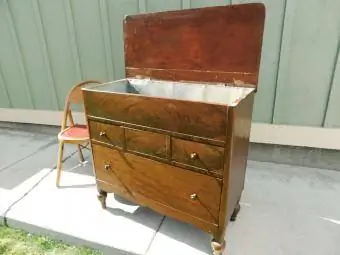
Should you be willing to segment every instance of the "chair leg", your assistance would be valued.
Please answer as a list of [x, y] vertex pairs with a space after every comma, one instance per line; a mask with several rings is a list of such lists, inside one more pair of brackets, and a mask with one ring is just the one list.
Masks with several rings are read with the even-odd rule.
[[62, 169], [63, 155], [64, 145], [64, 141], [60, 141], [59, 144], [58, 160], [57, 165], [57, 173], [56, 186], [59, 187], [60, 183], [61, 173]]
[[84, 159], [84, 158], [81, 148], [81, 147], [78, 143], [77, 148], [79, 156], [79, 159], [82, 164], [85, 160]]

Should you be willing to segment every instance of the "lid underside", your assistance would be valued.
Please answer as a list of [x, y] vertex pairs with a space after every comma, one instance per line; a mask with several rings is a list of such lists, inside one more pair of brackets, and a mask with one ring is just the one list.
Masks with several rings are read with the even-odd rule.
[[134, 15], [125, 17], [124, 26], [126, 77], [148, 77], [158, 79], [181, 81], [219, 82], [244, 86], [257, 87], [259, 71], [265, 14], [264, 4], [240, 4], [234, 5], [202, 8]]

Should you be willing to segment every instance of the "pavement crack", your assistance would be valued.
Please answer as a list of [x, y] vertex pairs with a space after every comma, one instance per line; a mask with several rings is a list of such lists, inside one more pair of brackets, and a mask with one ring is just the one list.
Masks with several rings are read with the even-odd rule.
[[161, 227], [166, 218], [166, 216], [163, 216], [163, 217], [158, 227], [155, 232], [155, 233], [152, 238], [150, 243], [149, 244], [145, 253], [143, 254], [146, 255], [147, 255], [153, 243], [155, 238]]
[[[3, 215], [4, 225], [8, 227], [7, 219], [7, 215], [15, 205], [21, 201], [23, 199], [35, 188], [54, 170], [56, 169], [56, 164], [54, 164], [47, 173], [43, 176], [30, 188], [20, 197], [11, 204], [6, 210]], [[77, 153], [77, 151], [75, 151], [63, 159], [63, 163]], [[44, 147], [43, 145], [42, 147]]]
[[51, 141], [46, 144], [43, 144], [45, 145], [39, 147], [38, 149], [31, 153], [20, 159], [15, 161], [16, 162], [11, 163], [8, 165], [1, 168], [0, 167], [0, 172], [1, 172], [17, 164], [18, 163], [19, 163], [31, 157], [40, 151], [46, 149], [51, 146], [57, 143], [56, 142], [54, 139], [53, 141]]

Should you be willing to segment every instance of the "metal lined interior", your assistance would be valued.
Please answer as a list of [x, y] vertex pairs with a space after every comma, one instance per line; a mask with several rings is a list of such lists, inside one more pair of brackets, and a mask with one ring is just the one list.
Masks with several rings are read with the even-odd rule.
[[232, 105], [235, 105], [255, 89], [254, 88], [236, 87], [223, 84], [192, 83], [154, 80], [146, 79], [124, 79], [122, 80], [114, 81], [102, 84], [91, 88], [91, 90], [106, 92], [136, 94], [146, 96], [165, 98], [213, 103]]

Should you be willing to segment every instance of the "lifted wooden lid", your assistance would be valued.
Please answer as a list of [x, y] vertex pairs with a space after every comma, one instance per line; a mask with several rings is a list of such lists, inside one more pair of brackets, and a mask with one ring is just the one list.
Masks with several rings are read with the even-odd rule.
[[265, 9], [263, 4], [244, 4], [162, 12], [126, 16], [124, 23], [125, 56], [126, 76], [131, 77], [139, 76], [167, 80], [233, 83], [240, 84], [245, 83], [253, 87], [257, 87], [259, 72], [264, 24], [265, 16]]

